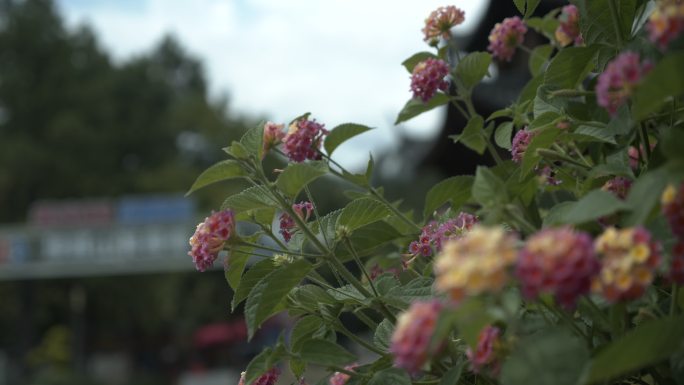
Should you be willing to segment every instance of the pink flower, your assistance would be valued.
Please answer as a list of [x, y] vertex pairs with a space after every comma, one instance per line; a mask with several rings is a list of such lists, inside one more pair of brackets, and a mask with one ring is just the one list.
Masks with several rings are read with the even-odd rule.
[[670, 185], [664, 190], [661, 199], [662, 212], [669, 224], [673, 235], [681, 241], [684, 241], [684, 183], [682, 183], [677, 187]]
[[422, 30], [424, 34], [424, 40], [433, 46], [437, 45], [439, 37], [446, 39], [450, 39], [451, 35], [451, 29], [456, 26], [461, 24], [465, 19], [465, 15], [464, 11], [454, 6], [445, 6], [437, 9], [431, 13], [425, 22], [425, 26]]
[[556, 186], [561, 185], [562, 181], [556, 178], [556, 170], [551, 165], [546, 165], [541, 168], [535, 168], [536, 173], [540, 178], [542, 183], [551, 186]]
[[445, 78], [449, 73], [449, 68], [446, 62], [439, 59], [429, 58], [415, 65], [412, 73], [411, 80], [411, 89], [414, 98], [420, 98], [424, 103], [430, 100], [438, 90], [447, 91], [449, 84]]
[[197, 270], [202, 272], [213, 266], [213, 264], [226, 241], [235, 233], [235, 225], [234, 214], [232, 210], [224, 210], [219, 212], [213, 213], [198, 225], [195, 232], [189, 241], [191, 248], [189, 254], [192, 258]]
[[538, 232], [530, 237], [519, 255], [516, 274], [521, 282], [523, 294], [528, 298], [535, 298], [542, 293], [554, 294], [557, 302], [567, 308], [573, 308], [578, 297], [589, 292], [592, 278], [599, 272], [600, 264], [595, 254], [591, 237], [585, 233], [576, 231], [569, 227], [563, 227], [554, 229], [548, 229]]
[[270, 149], [280, 144], [285, 136], [283, 130], [284, 124], [276, 124], [269, 121], [264, 125], [263, 134], [263, 150], [262, 159], [267, 154]]
[[618, 176], [613, 178], [609, 180], [603, 185], [601, 189], [611, 193], [620, 199], [625, 200], [627, 196], [632, 185], [632, 180], [625, 177]]
[[[254, 385], [275, 385], [277, 381], [280, 374], [280, 370], [274, 367], [262, 375], [251, 384]], [[246, 373], [242, 372], [239, 383], [238, 385], [246, 385], [245, 381], [245, 377]]]
[[605, 230], [595, 241], [595, 250], [601, 257], [602, 268], [599, 274], [592, 279], [592, 290], [603, 295], [606, 300], [613, 302], [635, 300], [641, 296], [652, 282], [661, 259], [659, 243], [653, 239], [648, 231], [641, 227], [622, 229], [618, 230], [612, 227]]
[[[286, 242], [289, 242], [296, 227], [296, 223], [294, 219], [287, 213], [283, 212], [280, 217], [280, 228], [279, 232], [283, 237]], [[310, 217], [310, 216], [313, 211], [313, 204], [307, 201], [305, 202], [301, 202], [293, 205], [292, 208], [295, 213], [301, 219], [306, 222]]]
[[670, 0], [667, 0], [656, 3], [658, 4], [650, 16], [646, 27], [649, 33], [649, 39], [662, 50], [665, 50], [671, 41], [677, 38], [684, 30], [684, 2], [677, 2]]
[[294, 162], [302, 162], [307, 159], [312, 160], [321, 160], [321, 155], [319, 151], [324, 136], [328, 134], [323, 125], [316, 122], [315, 120], [301, 119], [291, 124], [287, 134], [284, 138], [284, 151], [288, 158]]
[[483, 328], [478, 336], [478, 342], [474, 353], [469, 346], [466, 351], [466, 354], [470, 362], [471, 370], [475, 373], [479, 373], [484, 369], [489, 369], [489, 372], [494, 376], [498, 375], [500, 364], [496, 352], [501, 342], [500, 340], [501, 330], [493, 326], [489, 325]]
[[489, 44], [488, 49], [493, 55], [493, 56], [505, 61], [510, 61], [515, 53], [517, 47], [523, 42], [527, 29], [525, 23], [518, 17], [516, 16], [511, 18], [505, 18], [502, 23], [497, 23], [489, 35]]
[[421, 255], [425, 257], [432, 255], [434, 249], [436, 253], [442, 251], [442, 246], [447, 240], [459, 238], [473, 227], [478, 221], [477, 217], [469, 213], [461, 212], [456, 218], [452, 218], [440, 223], [434, 220], [430, 222], [423, 228], [418, 241], [413, 241], [409, 246], [409, 252], [413, 255]]
[[413, 374], [419, 372], [422, 367], [427, 361], [431, 352], [428, 351], [429, 346], [439, 314], [444, 306], [437, 300], [426, 302], [416, 302], [412, 303], [409, 309], [400, 315], [397, 321], [396, 327], [391, 339], [390, 351], [394, 357], [394, 366], [402, 368]]
[[672, 253], [672, 257], [671, 268], [670, 273], [668, 277], [670, 281], [679, 285], [684, 285], [684, 241], [678, 241], [673, 248]]
[[558, 19], [559, 21], [559, 25], [555, 32], [555, 36], [562, 47], [566, 46], [574, 42], [575, 45], [583, 44], [583, 39], [580, 32], [579, 23], [579, 12], [576, 6], [572, 5], [568, 5], [563, 7], [560, 15]]
[[626, 52], [619, 55], [612, 61], [608, 64], [603, 73], [599, 75], [596, 87], [596, 94], [598, 104], [608, 110], [611, 115], [615, 115], [620, 106], [622, 106], [631, 95], [642, 79], [651, 69], [652, 65], [648, 62], [641, 63], [639, 55], [633, 52]]
[[536, 134], [536, 131], [529, 131], [526, 127], [517, 132], [513, 138], [512, 143], [511, 152], [512, 156], [512, 160], [516, 163], [521, 163], [524, 156], [526, 150], [531, 141]]
[[[335, 372], [331, 377], [329, 380], [329, 385], [345, 385], [349, 379], [350, 375], [345, 373], [339, 372]], [[352, 371], [359, 365], [355, 363], [354, 364], [348, 365], [343, 368], [347, 370]]]

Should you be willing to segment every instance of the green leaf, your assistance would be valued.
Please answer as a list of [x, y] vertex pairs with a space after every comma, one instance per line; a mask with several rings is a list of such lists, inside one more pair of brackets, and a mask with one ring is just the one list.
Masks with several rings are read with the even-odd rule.
[[[349, 238], [355, 249], [360, 254], [366, 254], [377, 248], [382, 246], [387, 243], [399, 238], [403, 235], [398, 230], [386, 222], [382, 221], [379, 221], [363, 226], [353, 233], [350, 238]], [[337, 256], [342, 258], [346, 256], [351, 255], [346, 247], [340, 246], [336, 252]]]
[[235, 291], [240, 283], [244, 269], [250, 257], [253, 247], [244, 247], [239, 249], [242, 252], [235, 252], [231, 249], [228, 259], [227, 266], [224, 272], [224, 275], [230, 287]]
[[400, 369], [396, 368], [389, 368], [384, 370], [374, 373], [372, 378], [369, 380], [368, 385], [411, 385], [411, 381], [410, 378], [406, 372]]
[[190, 189], [186, 194], [186, 196], [199, 189], [208, 185], [221, 181], [243, 177], [247, 175], [241, 167], [238, 161], [234, 160], [224, 160], [213, 165], [200, 174]]
[[588, 382], [593, 383], [604, 382], [665, 360], [682, 346], [684, 339], [684, 316], [663, 318], [656, 320], [644, 322], [620, 338], [599, 351], [592, 361]]
[[501, 374], [501, 385], [574, 385], [578, 383], [582, 375], [585, 366], [589, 360], [589, 352], [582, 342], [564, 330], [539, 332], [520, 340], [517, 347], [504, 363]]
[[454, 71], [455, 76], [466, 89], [470, 89], [477, 85], [488, 73], [488, 70], [492, 60], [491, 54], [484, 52], [473, 52], [461, 59], [458, 63]]
[[332, 129], [325, 139], [324, 146], [328, 155], [331, 155], [338, 146], [349, 139], [372, 129], [372, 128], [363, 125], [351, 123], [348, 123], [339, 125]]
[[511, 147], [513, 124], [512, 122], [505, 122], [498, 126], [495, 132], [494, 138], [495, 142], [498, 146], [502, 148], [510, 151]]
[[581, 125], [573, 132], [572, 136], [577, 138], [581, 140], [594, 141], [598, 141], [613, 144], [617, 144], [614, 135], [605, 127], [601, 127], [586, 125]]
[[383, 350], [388, 351], [390, 343], [394, 328], [392, 322], [385, 318], [378, 326], [375, 331], [374, 335], [373, 340], [374, 345]]
[[260, 353], [252, 359], [248, 365], [245, 372], [245, 384], [249, 385], [250, 384], [267, 371], [271, 369], [275, 363], [273, 359], [273, 353], [274, 353], [272, 348], [266, 348]]
[[557, 18], [553, 16], [553, 13], [551, 13], [542, 18], [538, 17], [534, 17], [528, 18], [525, 21], [528, 27], [533, 29], [545, 36], [550, 40], [554, 40], [555, 36], [555, 32], [559, 24], [559, 22]]
[[299, 359], [293, 358], [292, 357], [289, 361], [289, 367], [291, 372], [296, 379], [301, 379], [303, 376], [306, 370], [306, 363]]
[[613, 46], [617, 46], [618, 42], [615, 25], [611, 14], [609, 2], [613, 2], [617, 8], [617, 13], [620, 19], [619, 30], [623, 41], [628, 41], [633, 23], [637, 0], [571, 0], [577, 6], [580, 12], [580, 30], [586, 45], [592, 45], [595, 43], [605, 43]]
[[589, 173], [589, 178], [597, 178], [609, 176], [623, 176], [634, 180], [634, 175], [632, 170], [629, 166], [625, 164], [613, 163], [607, 163], [603, 164], [600, 164], [591, 169]]
[[594, 60], [597, 53], [597, 48], [593, 46], [585, 47], [571, 47], [561, 50], [551, 61], [545, 73], [544, 84], [559, 89], [575, 89], [585, 78], [595, 65]]
[[488, 325], [489, 325], [495, 320], [487, 311], [485, 304], [478, 298], [472, 298], [464, 301], [457, 309], [453, 310], [454, 320], [460, 334], [465, 341], [472, 349], [476, 348], [480, 332]]
[[288, 165], [278, 177], [276, 181], [276, 186], [289, 197], [296, 197], [299, 192], [308, 184], [314, 180], [326, 174], [328, 170], [326, 163], [322, 161], [311, 161], [313, 162], [301, 163], [292, 163]]
[[262, 121], [259, 125], [249, 130], [244, 134], [240, 140], [240, 142], [249, 153], [254, 155], [257, 160], [261, 160], [263, 155], [263, 132], [266, 121]]
[[570, 211], [574, 209], [576, 202], [561, 202], [550, 209], [543, 221], [543, 228], [551, 227], [559, 224], [563, 224], [565, 220], [564, 217], [567, 216]]
[[634, 101], [632, 110], [635, 120], [643, 120], [650, 114], [658, 111], [668, 97], [675, 97], [684, 94], [684, 74], [682, 70], [684, 67], [684, 52], [679, 52], [666, 55], [651, 71], [648, 75], [643, 78], [640, 84], [637, 88], [633, 98]]
[[325, 366], [343, 366], [356, 360], [356, 356], [334, 342], [322, 339], [311, 339], [304, 342], [300, 354], [301, 358], [306, 362]]
[[300, 259], [288, 264], [283, 265], [262, 278], [253, 288], [250, 292], [245, 305], [245, 320], [247, 325], [249, 340], [253, 337], [254, 333], [265, 320], [274, 313], [280, 303], [284, 300], [286, 295], [305, 278], [312, 267], [307, 261]]
[[463, 370], [464, 364], [458, 364], [448, 370], [442, 377], [438, 385], [457, 385], [460, 379]]
[[526, 5], [527, 1], [525, 0], [513, 0], [514, 3], [519, 12], [523, 15], [525, 15]]
[[508, 200], [504, 181], [494, 174], [490, 169], [483, 166], [478, 166], [476, 170], [476, 174], [472, 189], [472, 196], [476, 201], [485, 207], [489, 208], [504, 205]]
[[527, 5], [525, 14], [525, 18], [527, 18], [531, 16], [534, 12], [541, 1], [542, 0], [527, 0]]
[[434, 297], [432, 289], [434, 284], [430, 278], [422, 277], [417, 277], [405, 285], [396, 287], [390, 290], [386, 297], [387, 301], [392, 301], [394, 306], [395, 305], [402, 307], [407, 307], [413, 302], [423, 300], [427, 300]]
[[231, 196], [226, 199], [221, 206], [221, 209], [231, 209], [237, 213], [252, 210], [257, 210], [267, 208], [274, 208], [278, 206], [277, 202], [275, 201], [264, 191], [265, 187], [261, 186], [257, 186], [248, 188], [237, 194]]
[[554, 50], [553, 46], [549, 44], [541, 45], [534, 48], [530, 56], [528, 64], [529, 69], [532, 76], [536, 76], [542, 73], [545, 65]]
[[292, 329], [290, 341], [291, 341], [291, 349], [294, 354], [300, 352], [303, 345], [307, 340], [311, 339], [316, 332], [323, 326], [323, 321], [318, 316], [312, 315], [304, 317], [298, 321]]
[[336, 228], [344, 226], [350, 231], [353, 231], [361, 227], [386, 218], [392, 213], [388, 207], [374, 199], [370, 198], [362, 198], [350, 202], [342, 211], [337, 221]]
[[461, 175], [452, 177], [445, 179], [438, 183], [429, 190], [426, 196], [424, 212], [424, 217], [427, 218], [440, 206], [448, 202], [454, 210], [457, 210], [472, 197], [472, 186], [474, 182], [474, 177], [469, 175]]
[[265, 259], [256, 263], [243, 275], [233, 296], [231, 304], [232, 311], [234, 311], [238, 304], [244, 300], [249, 294], [255, 285], [265, 276], [272, 272], [276, 268], [271, 259]]
[[627, 204], [609, 192], [598, 189], [590, 192], [573, 204], [571, 208], [567, 208], [567, 211], [562, 218], [562, 223], [575, 224], [579, 224], [599, 219], [600, 218], [628, 208]]
[[248, 159], [249, 153], [245, 147], [239, 142], [233, 141], [230, 146], [223, 148], [223, 151], [237, 159]]
[[629, 226], [633, 226], [643, 224], [651, 213], [658, 203], [660, 198], [660, 194], [664, 189], [667, 183], [667, 174], [662, 170], [654, 170], [642, 175], [633, 183], [626, 200], [626, 205], [631, 209], [631, 213], [625, 218], [624, 223]]
[[454, 143], [461, 142], [467, 147], [481, 155], [483, 154], [486, 147], [486, 141], [483, 130], [484, 122], [483, 117], [476, 115], [470, 119], [460, 135], [450, 136], [454, 141]]
[[556, 138], [560, 135], [560, 131], [554, 127], [549, 128], [536, 131], [536, 135], [533, 137], [525, 151], [521, 166], [521, 179], [525, 178], [535, 167], [540, 161], [541, 157], [537, 152], [538, 149], [548, 149], [555, 142]]
[[436, 93], [429, 101], [425, 103], [419, 98], [414, 98], [408, 101], [399, 113], [394, 124], [398, 124], [409, 120], [423, 113], [431, 110], [435, 108], [449, 103], [449, 97], [442, 93]]
[[318, 286], [310, 284], [305, 284], [299, 286], [292, 291], [291, 295], [295, 302], [313, 312], [318, 311], [321, 305], [328, 305], [335, 304], [335, 298], [328, 294], [325, 290]]
[[560, 119], [561, 115], [554, 111], [547, 111], [535, 117], [530, 123], [527, 129], [531, 131], [539, 130], [547, 128], [552, 128], [550, 127], [555, 125]]
[[410, 57], [403, 61], [402, 64], [406, 69], [410, 73], [412, 73], [416, 65], [421, 62], [430, 58], [438, 59], [439, 57], [429, 52], [418, 52]]

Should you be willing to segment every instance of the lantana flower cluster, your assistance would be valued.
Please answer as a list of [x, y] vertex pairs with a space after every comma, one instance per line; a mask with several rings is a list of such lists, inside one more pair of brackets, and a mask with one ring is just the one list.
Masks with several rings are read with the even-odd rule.
[[436, 46], [439, 42], [440, 37], [446, 40], [451, 39], [451, 29], [461, 24], [465, 19], [465, 12], [462, 10], [454, 6], [443, 6], [445, 7], [440, 7], [433, 11], [425, 21], [425, 26], [422, 30], [424, 34], [424, 41], [428, 42], [431, 46]]
[[440, 252], [444, 243], [448, 240], [458, 238], [471, 229], [478, 221], [477, 216], [464, 212], [460, 212], [456, 218], [447, 219], [442, 222], [434, 220], [429, 222], [422, 230], [418, 241], [411, 242], [409, 246], [409, 251], [411, 255], [420, 255], [424, 257], [430, 256], [435, 252]]
[[593, 278], [592, 290], [599, 293], [610, 302], [627, 301], [639, 298], [644, 292], [647, 286], [651, 284], [655, 276], [655, 272], [661, 258], [659, 244], [653, 240], [649, 232], [641, 227], [623, 229], [619, 230], [611, 227], [595, 240], [595, 250], [600, 255], [602, 266], [599, 274]]
[[669, 278], [674, 282], [678, 284], [684, 284], [684, 181], [677, 186], [671, 184], [667, 186], [662, 195], [661, 202], [662, 212], [669, 224], [671, 232], [677, 240], [672, 250], [672, 254], [671, 269]]
[[579, 45], [583, 44], [583, 39], [580, 31], [579, 20], [579, 9], [574, 5], [567, 5], [562, 8], [561, 13], [558, 19], [559, 25], [555, 32], [555, 38], [563, 48], [571, 44]]
[[470, 363], [470, 370], [475, 373], [480, 373], [484, 371], [488, 372], [491, 376], [497, 376], [500, 371], [501, 363], [498, 356], [497, 351], [502, 343], [501, 338], [502, 330], [495, 326], [488, 325], [480, 331], [476, 348], [474, 351], [469, 347], [466, 351], [466, 355]]
[[537, 133], [536, 131], [530, 131], [526, 127], [516, 132], [512, 140], [511, 149], [512, 160], [516, 163], [521, 163], [528, 147], [531, 141]]
[[604, 71], [599, 75], [596, 87], [596, 95], [598, 104], [606, 109], [610, 114], [615, 115], [617, 111], [629, 98], [633, 94], [634, 90], [640, 83], [642, 78], [652, 70], [652, 64], [649, 62], [642, 62], [639, 54], [632, 52], [624, 52], [619, 55], [607, 65]]
[[434, 300], [433, 301], [417, 302], [412, 303], [408, 310], [404, 312], [398, 317], [395, 329], [392, 336], [390, 350], [394, 357], [394, 366], [404, 369], [410, 373], [417, 373], [427, 361], [430, 355], [429, 348], [438, 317], [444, 306], [441, 302]]
[[437, 256], [434, 267], [436, 277], [435, 287], [439, 292], [446, 293], [453, 301], [458, 302], [467, 296], [473, 296], [485, 293], [497, 293], [508, 283], [510, 276], [510, 267], [515, 263], [517, 255], [516, 243], [517, 237], [500, 227], [475, 226], [464, 236], [446, 243], [443, 247], [442, 252]]
[[[286, 243], [290, 241], [296, 227], [296, 222], [288, 213], [284, 212], [280, 215], [279, 222], [279, 231]], [[292, 205], [292, 208], [296, 215], [305, 222], [307, 222], [313, 212], [313, 205], [310, 201], [305, 201]]]
[[189, 241], [191, 248], [188, 254], [191, 256], [197, 270], [202, 272], [212, 267], [226, 241], [228, 241], [235, 232], [235, 225], [234, 214], [232, 210], [225, 210], [213, 213], [202, 222], [198, 224], [195, 232]]
[[535, 298], [541, 293], [553, 294], [557, 302], [567, 308], [573, 308], [577, 298], [589, 292], [592, 278], [597, 274], [600, 268], [600, 264], [595, 254], [592, 240], [589, 234], [576, 231], [569, 227], [542, 230], [530, 237], [520, 253], [517, 265], [516, 274], [522, 285], [522, 293], [529, 298]]
[[665, 50], [671, 42], [680, 36], [684, 30], [684, 3], [680, 1], [670, 0], [658, 1], [656, 8], [650, 15], [648, 23], [646, 27], [649, 33], [649, 39], [662, 50]]
[[269, 121], [264, 125], [263, 134], [263, 157], [273, 148], [281, 143], [285, 136], [285, 132], [283, 131], [284, 125], [282, 124], [277, 124]]
[[489, 44], [488, 49], [494, 57], [504, 61], [511, 61], [512, 58], [518, 46], [523, 43], [525, 34], [527, 33], [527, 27], [523, 20], [516, 16], [509, 18], [505, 18], [501, 23], [497, 23], [489, 35]]
[[420, 98], [424, 103], [429, 101], [435, 95], [437, 91], [446, 91], [450, 85], [446, 78], [449, 74], [449, 66], [445, 61], [433, 58], [428, 58], [415, 66], [412, 72], [410, 88], [415, 98]]
[[323, 139], [328, 133], [323, 124], [319, 123], [314, 120], [300, 119], [291, 124], [288, 132], [283, 139], [284, 144], [283, 149], [285, 153], [291, 161], [299, 163], [308, 160], [320, 160], [322, 157], [320, 149]]

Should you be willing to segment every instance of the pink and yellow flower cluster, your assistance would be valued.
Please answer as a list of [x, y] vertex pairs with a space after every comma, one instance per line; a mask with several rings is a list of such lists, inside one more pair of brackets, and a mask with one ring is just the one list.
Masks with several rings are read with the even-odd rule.
[[425, 26], [422, 30], [424, 34], [424, 40], [433, 46], [438, 44], [440, 37], [446, 40], [451, 39], [451, 29], [460, 24], [465, 20], [465, 15], [464, 11], [454, 6], [444, 6], [433, 11], [425, 21]]
[[599, 274], [593, 278], [592, 291], [599, 293], [607, 300], [611, 302], [626, 301], [637, 299], [643, 294], [647, 286], [651, 284], [655, 276], [655, 271], [661, 260], [659, 244], [653, 240], [649, 232], [641, 227], [622, 229], [611, 228], [605, 230], [603, 234], [595, 240], [595, 249], [601, 259], [601, 269]]
[[515, 263], [517, 256], [516, 244], [518, 239], [514, 234], [507, 232], [501, 227], [491, 227], [475, 226], [472, 230], [462, 237], [446, 243], [435, 261], [434, 268], [436, 277], [435, 287], [439, 292], [446, 293], [453, 301], [457, 302], [468, 296], [474, 296], [485, 293], [497, 293], [509, 282], [511, 266]]
[[211, 267], [217, 258], [225, 243], [235, 232], [235, 225], [234, 214], [232, 210], [224, 210], [219, 212], [213, 213], [198, 225], [195, 232], [189, 241], [191, 248], [188, 254], [191, 256], [197, 270], [202, 272]]

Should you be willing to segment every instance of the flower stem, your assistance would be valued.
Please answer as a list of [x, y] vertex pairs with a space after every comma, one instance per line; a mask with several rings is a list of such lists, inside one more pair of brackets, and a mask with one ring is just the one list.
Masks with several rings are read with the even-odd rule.
[[378, 348], [370, 343], [351, 332], [340, 322], [336, 322], [335, 325], [336, 329], [343, 334], [360, 345], [364, 347], [368, 350], [377, 354], [384, 357], [387, 353]]
[[678, 302], [679, 288], [679, 287], [675, 282], [672, 286], [670, 309], [669, 313], [671, 317], [672, 316], [676, 315], [677, 311]]

